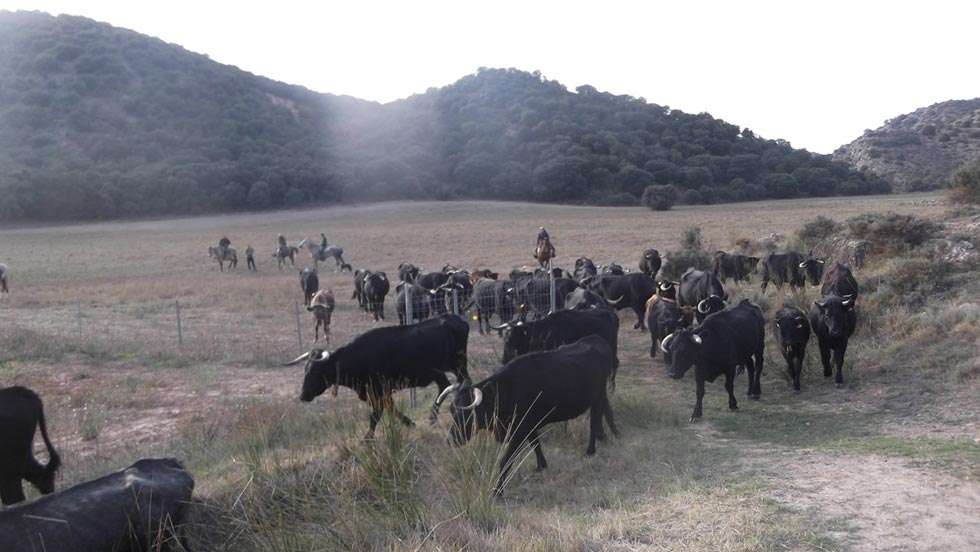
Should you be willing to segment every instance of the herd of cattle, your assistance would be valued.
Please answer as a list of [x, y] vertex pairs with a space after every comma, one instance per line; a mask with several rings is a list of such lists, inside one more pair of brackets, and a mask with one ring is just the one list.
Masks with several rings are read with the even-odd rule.
[[[374, 327], [332, 351], [317, 347], [285, 364], [305, 364], [300, 399], [308, 403], [329, 390], [335, 397], [340, 387], [350, 388], [371, 408], [367, 437], [371, 438], [386, 408], [406, 426], [414, 423], [394, 406], [394, 391], [436, 385], [439, 390], [429, 412], [434, 423], [443, 403], [449, 401], [451, 443], [464, 445], [478, 428], [492, 431], [498, 441], [506, 444], [495, 491], [499, 494], [514, 456], [523, 445], [534, 449], [539, 470], [547, 466], [539, 438], [544, 426], [590, 413], [589, 456], [606, 436], [604, 427], [618, 435], [608, 394], [614, 391], [618, 365], [619, 310], [632, 309], [636, 316], [635, 328], [649, 331], [651, 358], [662, 352], [667, 375], [678, 380], [693, 367], [697, 397], [690, 421], [701, 418], [705, 384], [723, 376], [730, 410], [737, 410], [733, 379], [743, 370], [747, 372], [749, 398], [760, 399], [766, 325], [762, 310], [748, 300], [731, 301], [724, 285], [748, 280], [761, 261], [762, 286], [819, 286], [821, 296], [807, 312], [786, 304], [773, 315], [772, 330], [796, 392], [800, 392], [800, 375], [810, 334], [817, 337], [825, 378], [835, 374], [838, 386], [843, 383], [844, 354], [856, 324], [857, 283], [848, 266], [835, 262], [824, 271], [824, 260], [793, 252], [756, 257], [718, 252], [710, 270], [689, 269], [676, 281], [657, 279], [662, 262], [656, 249], [642, 252], [637, 273], [615, 264], [598, 267], [590, 258], [578, 257], [570, 273], [559, 268], [517, 269], [504, 277], [486, 268], [468, 271], [447, 265], [440, 271], [425, 272], [407, 262], [398, 266], [398, 282], [392, 287], [385, 271], [353, 270], [353, 300], [376, 321], [385, 320], [385, 299], [393, 290], [399, 325]], [[159, 537], [159, 527], [142, 532], [120, 529], [124, 517], [138, 511], [143, 521], [168, 519], [171, 527], [179, 526], [195, 483], [175, 459], [142, 460], [123, 471], [32, 502], [0, 510], [0, 550], [145, 550]], [[29, 388], [0, 388], [0, 495], [5, 506], [24, 501], [22, 479], [31, 483], [43, 494], [52, 493], [61, 459], [48, 436], [41, 399]], [[503, 339], [502, 366], [482, 381], [473, 381], [468, 371], [467, 352], [470, 328], [464, 313], [472, 315], [481, 334], [495, 332]], [[314, 339], [328, 332], [337, 301], [331, 289], [321, 289], [316, 268], [300, 270], [300, 284], [315, 321]], [[33, 455], [33, 438], [38, 427], [48, 452], [49, 462], [43, 466]]]

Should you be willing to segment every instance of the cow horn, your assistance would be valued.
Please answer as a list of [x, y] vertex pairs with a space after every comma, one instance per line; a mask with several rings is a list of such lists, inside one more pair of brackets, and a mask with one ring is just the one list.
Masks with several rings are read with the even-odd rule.
[[309, 357], [311, 353], [310, 352], [306, 352], [295, 359], [287, 363], [283, 364], [283, 366], [291, 366], [299, 363], [305, 360]]
[[697, 311], [702, 314], [706, 313], [708, 309], [706, 305], [706, 299], [702, 299], [697, 305]]
[[669, 342], [674, 338], [674, 332], [664, 337], [661, 341], [660, 347], [663, 353], [668, 354], [670, 353], [668, 346]]
[[808, 261], [804, 261], [800, 263], [799, 264], [799, 268], [805, 268]]
[[703, 341], [700, 335], [692, 333], [692, 340], [693, 340], [695, 344], [700, 345], [698, 346], [702, 345]]
[[438, 395], [433, 404], [433, 409], [437, 411], [437, 413], [442, 403], [448, 395], [460, 387], [460, 384], [451, 384]]
[[624, 295], [623, 295], [618, 298], [613, 300], [606, 299], [606, 302], [611, 305], [615, 306], [626, 296]]
[[850, 305], [853, 300], [852, 298], [848, 297], [847, 299], [843, 300], [841, 304], [846, 307]]
[[664, 283], [660, 283], [659, 287], [662, 291], [666, 291], [670, 289], [670, 286], [669, 286]]
[[815, 259], [816, 262], [820, 264], [825, 264], [825, 261], [820, 259]]
[[491, 326], [491, 329], [497, 331], [501, 331], [507, 329], [509, 329], [511, 326], [510, 322], [507, 322], [497, 326]]
[[482, 391], [478, 388], [474, 387], [473, 389], [474, 399], [473, 403], [465, 407], [460, 408], [463, 410], [470, 410], [474, 409], [482, 403], [483, 397]]

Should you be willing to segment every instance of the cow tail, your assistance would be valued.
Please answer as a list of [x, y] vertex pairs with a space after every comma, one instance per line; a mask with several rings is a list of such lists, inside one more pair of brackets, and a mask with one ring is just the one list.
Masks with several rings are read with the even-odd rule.
[[41, 435], [49, 456], [49, 460], [45, 468], [47, 472], [53, 475], [59, 468], [61, 464], [61, 460], [49, 438], [46, 427], [46, 423], [43, 406], [39, 399], [38, 404], [38, 423]]

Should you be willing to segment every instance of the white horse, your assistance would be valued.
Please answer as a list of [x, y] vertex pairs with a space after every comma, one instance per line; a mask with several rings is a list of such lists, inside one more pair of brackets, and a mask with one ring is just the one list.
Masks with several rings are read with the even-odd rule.
[[317, 244], [309, 240], [305, 239], [298, 243], [298, 247], [306, 247], [310, 253], [317, 269], [319, 262], [324, 262], [329, 258], [334, 258], [336, 266], [335, 269], [339, 270], [345, 262], [342, 256], [344, 250], [337, 246], [332, 245], [322, 248]]

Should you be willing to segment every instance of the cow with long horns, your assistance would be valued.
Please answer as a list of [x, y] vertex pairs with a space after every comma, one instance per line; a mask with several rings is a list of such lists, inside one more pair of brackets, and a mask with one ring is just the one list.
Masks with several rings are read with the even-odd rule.
[[590, 435], [586, 455], [595, 454], [596, 441], [605, 439], [604, 418], [613, 434], [618, 435], [607, 393], [607, 384], [615, 363], [614, 352], [603, 338], [593, 335], [554, 350], [530, 353], [516, 358], [499, 369], [491, 376], [480, 382], [455, 384], [442, 392], [436, 402], [436, 409], [449, 395], [453, 396], [450, 408], [453, 424], [450, 431], [452, 442], [458, 446], [465, 444], [472, 437], [474, 428], [492, 430], [497, 441], [508, 444], [499, 464], [500, 472], [494, 490], [499, 495], [506, 481], [516, 453], [526, 444], [534, 449], [539, 471], [548, 467], [540, 444], [540, 430], [548, 424], [571, 420], [590, 410]]
[[690, 421], [695, 422], [703, 416], [702, 406], [706, 382], [713, 382], [720, 374], [725, 376], [725, 388], [729, 396], [729, 409], [737, 411], [737, 401], [734, 394], [734, 379], [738, 366], [747, 368], [749, 379], [748, 396], [757, 400], [761, 395], [761, 377], [764, 359], [765, 322], [761, 309], [745, 299], [733, 308], [710, 315], [695, 329], [682, 329], [665, 337], [661, 342], [662, 352], [671, 355], [671, 361], [667, 368], [667, 374], [672, 378], [681, 379], [690, 367], [695, 366], [696, 402]]
[[[322, 349], [314, 349], [289, 362], [285, 366], [306, 363], [300, 399], [308, 403], [331, 388], [335, 397], [340, 387], [347, 387], [356, 392], [360, 400], [369, 403], [372, 408], [368, 438], [372, 436], [385, 408], [390, 408], [405, 425], [413, 425], [412, 421], [394, 407], [392, 393], [397, 390], [436, 384], [441, 392], [450, 386], [446, 372], [452, 373], [458, 382], [468, 379], [467, 360], [468, 324], [456, 315], [444, 315], [412, 326], [391, 326], [372, 329], [331, 353]], [[431, 414], [434, 421], [437, 409], [434, 403]]]
[[725, 308], [728, 295], [718, 277], [711, 272], [697, 270], [690, 268], [681, 276], [677, 291], [677, 297], [680, 306], [694, 307], [696, 311], [695, 317], [699, 323], [708, 315], [720, 311]]

